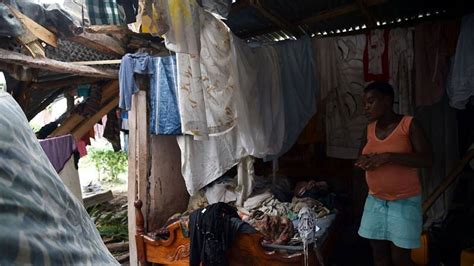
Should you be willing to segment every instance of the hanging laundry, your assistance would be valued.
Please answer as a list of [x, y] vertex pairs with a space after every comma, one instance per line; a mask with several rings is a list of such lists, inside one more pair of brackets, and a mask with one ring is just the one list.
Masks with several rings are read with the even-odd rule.
[[44, 151], [57, 173], [61, 171], [66, 163], [71, 157], [76, 150], [76, 145], [74, 137], [71, 135], [64, 135], [66, 136], [55, 137], [42, 140], [39, 140], [39, 142]]
[[[127, 54], [123, 56], [120, 66], [119, 73], [119, 85], [120, 93], [119, 107], [127, 111], [131, 110], [131, 105], [132, 95], [140, 90], [135, 82], [134, 73], [155, 75], [155, 70], [152, 57], [145, 53], [139, 53], [135, 54]], [[149, 85], [153, 85], [152, 83]]]
[[472, 96], [474, 96], [474, 55], [473, 51], [474, 43], [474, 14], [463, 16], [460, 33], [453, 64], [451, 71], [450, 79], [447, 86], [447, 92], [450, 99], [450, 106], [451, 106], [457, 109], [465, 109], [467, 104]]
[[226, 19], [228, 15], [230, 12], [233, 0], [197, 0], [198, 4], [205, 10], [213, 14], [220, 19]]
[[390, 30], [387, 29], [383, 30], [377, 29], [373, 30], [366, 34], [366, 43], [363, 60], [364, 60], [364, 77], [365, 81], [389, 81], [388, 47], [389, 35]]
[[166, 30], [163, 36], [165, 39], [165, 44], [168, 49], [177, 53], [184, 53], [196, 56], [200, 54], [200, 33], [202, 24], [200, 15], [201, 16], [203, 12], [202, 8], [198, 5], [196, 1], [184, 0], [175, 0], [171, 1], [167, 0], [153, 0], [153, 6], [156, 10], [158, 15], [158, 22], [162, 24], [166, 25]]
[[330, 92], [337, 87], [338, 75], [339, 72], [337, 66], [337, 56], [338, 54], [337, 45], [333, 38], [315, 38], [313, 42], [314, 49], [314, 53], [316, 65], [315, 70], [316, 70], [318, 86], [319, 90], [319, 102], [324, 101]]
[[117, 152], [121, 150], [120, 131], [120, 126], [119, 115], [115, 109], [113, 109], [107, 114], [107, 118], [104, 129], [103, 133], [103, 137], [107, 139], [112, 145], [114, 151]]
[[209, 135], [216, 135], [224, 133], [235, 126], [236, 114], [232, 99], [235, 91], [230, 69], [231, 52], [229, 42], [230, 30], [225, 24], [210, 13], [205, 11], [194, 1], [180, 0], [172, 1], [156, 0], [154, 7], [158, 10], [161, 18], [165, 20], [169, 28], [163, 36], [168, 49], [177, 53], [178, 83], [178, 99], [183, 133], [195, 136], [195, 139], [207, 139]]
[[235, 81], [232, 77], [231, 66], [231, 60], [232, 56], [230, 44], [230, 31], [224, 23], [208, 13], [201, 10], [200, 21], [201, 25], [200, 46], [200, 52], [197, 57], [192, 54], [178, 53], [177, 57], [178, 69], [179, 104], [180, 108], [183, 131], [184, 133], [196, 136], [196, 139], [206, 139], [208, 135], [216, 135], [224, 133], [235, 126], [236, 113], [233, 101], [235, 90]]
[[139, 4], [138, 5], [138, 0], [116, 0], [118, 5], [121, 6], [124, 11], [125, 15], [125, 20], [126, 24], [134, 23], [136, 21], [136, 17], [138, 12]]
[[432, 105], [440, 101], [444, 95], [447, 77], [449, 72], [450, 62], [450, 58], [455, 52], [457, 42], [459, 33], [460, 25], [456, 19], [451, 21], [435, 22], [425, 22], [420, 24], [415, 27], [415, 40], [414, 44], [415, 50], [415, 92], [416, 106], [427, 106]]
[[217, 136], [210, 136], [208, 140], [196, 141], [191, 135], [177, 137], [181, 152], [181, 170], [189, 194], [193, 195], [202, 188], [214, 181], [240, 162], [243, 157], [248, 156], [240, 143], [236, 127], [225, 134]]
[[311, 39], [307, 37], [296, 41], [289, 41], [281, 43], [276, 46], [281, 65], [281, 77], [284, 103], [285, 117], [284, 140], [283, 145], [277, 156], [265, 159], [269, 160], [273, 160], [285, 153], [293, 146], [313, 115], [316, 113], [316, 106], [317, 94], [319, 90], [315, 76], [316, 71], [312, 46]]
[[237, 182], [237, 186], [235, 190], [237, 194], [236, 205], [239, 206], [243, 206], [244, 203], [251, 194], [253, 190], [254, 184], [255, 173], [254, 172], [254, 157], [248, 156], [244, 158], [241, 161], [238, 166]]
[[395, 94], [394, 105], [394, 109], [396, 113], [407, 115], [413, 114], [414, 97], [413, 82], [414, 52], [413, 39], [413, 29], [409, 28], [396, 28], [391, 30], [390, 29], [388, 49], [389, 67], [390, 76], [389, 83], [393, 86]]
[[[328, 91], [325, 101], [325, 111], [327, 154], [330, 157], [346, 159], [356, 159], [358, 156], [362, 133], [366, 126], [367, 122], [362, 105], [363, 91], [365, 84], [363, 72], [363, 55], [366, 44], [365, 34], [352, 36], [318, 39], [313, 42], [326, 42], [324, 45], [328, 47], [334, 46], [336, 51], [336, 58], [331, 58], [331, 54], [322, 54], [323, 59], [318, 59], [317, 62], [325, 62], [327, 69], [336, 70], [336, 75], [321, 76], [320, 82], [323, 91]], [[322, 87], [329, 85], [334, 87], [330, 89]], [[323, 45], [319, 44], [314, 47], [323, 47]]]
[[154, 69], [156, 70], [156, 74], [151, 76], [150, 97], [150, 126], [151, 134], [170, 135], [182, 135], [181, 126], [180, 115], [177, 100], [177, 74], [176, 57], [174, 56], [158, 57], [153, 59]]
[[117, 4], [117, 0], [86, 0], [87, 9], [91, 25], [118, 25], [125, 24], [124, 18], [125, 14], [120, 9]]
[[237, 90], [235, 98], [236, 107], [239, 119], [238, 124], [239, 136], [242, 144], [248, 154], [258, 158], [263, 158], [270, 155], [276, 155], [281, 151], [285, 135], [285, 114], [284, 97], [282, 87], [281, 74], [281, 66], [276, 48], [271, 46], [267, 46], [259, 48], [251, 48], [242, 40], [234, 36], [231, 38], [233, 58], [233, 72], [235, 76]]
[[133, 25], [133, 28], [137, 29], [137, 32], [148, 33], [154, 36], [161, 36], [166, 33], [169, 29], [166, 19], [162, 13], [158, 13], [159, 11], [155, 2], [157, 0], [139, 0], [138, 6], [139, 4], [137, 20]]

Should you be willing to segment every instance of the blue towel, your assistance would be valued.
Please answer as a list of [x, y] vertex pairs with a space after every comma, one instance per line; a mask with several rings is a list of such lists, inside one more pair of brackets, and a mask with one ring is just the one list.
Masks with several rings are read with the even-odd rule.
[[176, 56], [171, 56], [153, 58], [153, 62], [156, 74], [151, 77], [150, 96], [151, 115], [150, 116], [150, 126], [151, 134], [160, 135], [182, 135], [180, 116], [177, 99], [177, 75]]

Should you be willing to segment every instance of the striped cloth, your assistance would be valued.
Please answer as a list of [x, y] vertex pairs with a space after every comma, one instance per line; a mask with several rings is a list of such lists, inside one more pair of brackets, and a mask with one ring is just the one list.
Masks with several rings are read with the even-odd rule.
[[124, 13], [123, 9], [120, 9], [118, 5], [116, 0], [88, 0], [86, 1], [90, 22], [91, 25], [116, 25], [125, 24], [124, 17]]

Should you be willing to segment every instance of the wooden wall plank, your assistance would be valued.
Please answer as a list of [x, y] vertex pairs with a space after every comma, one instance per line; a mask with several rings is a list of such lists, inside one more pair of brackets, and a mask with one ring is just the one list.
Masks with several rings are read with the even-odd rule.
[[136, 177], [137, 161], [136, 155], [137, 151], [137, 99], [136, 95], [133, 95], [132, 98], [131, 111], [130, 109], [128, 117], [129, 129], [129, 140], [128, 163], [128, 227], [129, 239], [132, 241], [129, 241], [130, 265], [138, 265], [137, 251], [135, 238], [136, 230], [136, 215], [135, 210], [134, 203], [137, 197], [137, 181]]
[[[129, 114], [129, 126], [130, 130], [129, 141], [129, 172], [128, 195], [128, 210], [129, 238], [133, 240], [136, 233], [136, 216], [134, 204], [136, 199], [141, 199], [145, 208], [144, 215], [145, 231], [147, 227], [147, 207], [149, 204], [148, 199], [149, 157], [148, 123], [147, 116], [147, 92], [142, 90], [132, 96], [132, 108]], [[135, 241], [130, 241], [130, 265], [138, 265], [137, 250]]]

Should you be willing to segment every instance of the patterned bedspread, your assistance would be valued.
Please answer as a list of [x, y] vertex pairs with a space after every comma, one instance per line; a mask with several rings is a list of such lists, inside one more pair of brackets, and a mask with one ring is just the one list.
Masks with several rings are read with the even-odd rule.
[[114, 265], [118, 264], [104, 245], [96, 228], [83, 206], [64, 185], [46, 156], [29, 126], [26, 118], [19, 106], [8, 93], [0, 92], [0, 265], [24, 264], [43, 265]]

